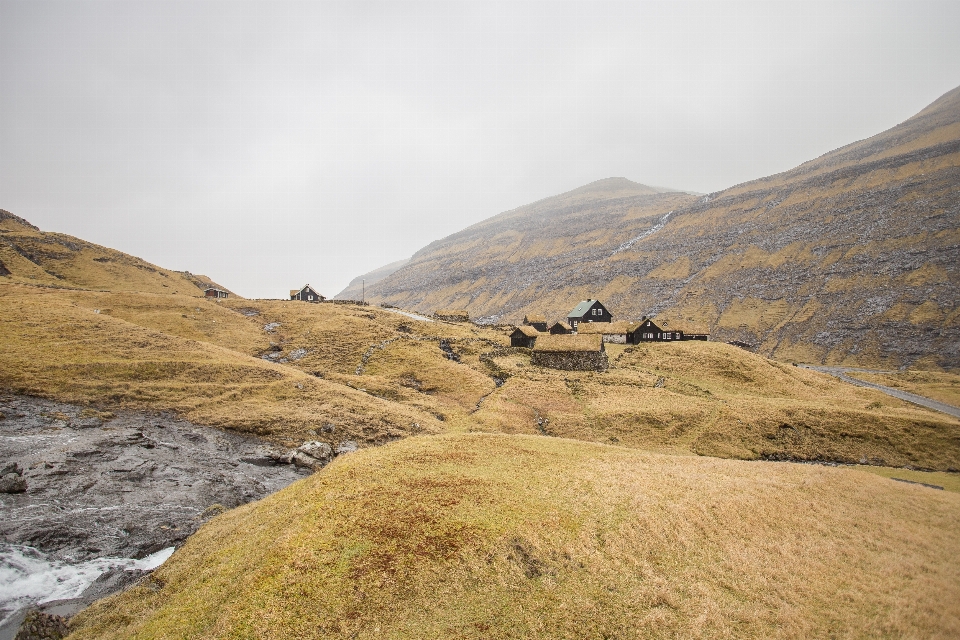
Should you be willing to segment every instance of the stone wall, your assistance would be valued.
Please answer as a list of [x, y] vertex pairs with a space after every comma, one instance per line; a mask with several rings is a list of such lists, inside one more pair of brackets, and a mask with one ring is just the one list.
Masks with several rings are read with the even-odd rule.
[[601, 351], [540, 352], [539, 352], [535, 350], [531, 353], [531, 365], [573, 371], [606, 371], [609, 365], [607, 354]]

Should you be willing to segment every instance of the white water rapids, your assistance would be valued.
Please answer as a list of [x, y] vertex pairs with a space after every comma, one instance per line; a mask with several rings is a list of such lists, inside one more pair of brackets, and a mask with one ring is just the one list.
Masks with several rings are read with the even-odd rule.
[[15, 611], [25, 607], [61, 599], [76, 598], [105, 571], [118, 568], [147, 570], [157, 568], [172, 555], [175, 547], [169, 547], [141, 559], [117, 558], [106, 557], [73, 564], [54, 559], [31, 547], [3, 544], [0, 548], [0, 625]]

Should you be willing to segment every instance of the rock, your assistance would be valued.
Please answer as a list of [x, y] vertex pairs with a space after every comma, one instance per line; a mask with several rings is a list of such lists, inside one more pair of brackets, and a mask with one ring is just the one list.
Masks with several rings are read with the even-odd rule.
[[291, 457], [291, 461], [296, 467], [305, 468], [309, 468], [314, 470], [318, 470], [323, 467], [325, 463], [321, 462], [321, 461], [299, 451], [295, 451]]
[[131, 586], [150, 573], [152, 572], [148, 570], [114, 568], [108, 570], [102, 574], [82, 592], [81, 598], [92, 601], [124, 590]]
[[27, 614], [14, 640], [59, 640], [67, 636], [69, 632], [66, 621], [63, 617], [49, 614], [39, 611], [32, 611]]
[[317, 441], [311, 441], [303, 444], [294, 451], [291, 457], [292, 463], [298, 467], [305, 467], [317, 470], [328, 464], [333, 457], [333, 451], [329, 444]]
[[347, 440], [349, 441], [344, 441], [338, 444], [335, 450], [336, 455], [341, 455], [351, 453], [357, 451], [359, 448], [356, 442]]
[[0, 478], [6, 475], [12, 473], [18, 475], [22, 475], [23, 471], [21, 467], [15, 462], [10, 462], [0, 467]]
[[333, 458], [333, 451], [330, 445], [326, 443], [317, 441], [310, 441], [312, 442], [307, 442], [298, 447], [298, 451], [302, 452], [316, 459], [328, 461]]
[[19, 493], [24, 493], [28, 487], [26, 481], [20, 474], [14, 473], [8, 473], [0, 478], [0, 493], [14, 494]]

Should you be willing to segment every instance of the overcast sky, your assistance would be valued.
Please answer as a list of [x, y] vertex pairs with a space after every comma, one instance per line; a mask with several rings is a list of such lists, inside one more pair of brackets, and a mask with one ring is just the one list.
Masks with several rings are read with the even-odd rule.
[[280, 297], [307, 282], [331, 296], [358, 274], [410, 255], [427, 243], [502, 211], [606, 177], [621, 176], [646, 184], [707, 193], [776, 172], [895, 125], [960, 83], [960, 1], [605, 2], [196, 2], [0, 0], [0, 205], [46, 230], [64, 232], [142, 257], [167, 268], [203, 273], [247, 297]]

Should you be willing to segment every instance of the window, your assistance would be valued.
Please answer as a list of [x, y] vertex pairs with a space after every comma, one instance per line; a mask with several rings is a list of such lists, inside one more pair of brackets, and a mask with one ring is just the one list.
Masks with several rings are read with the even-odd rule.
[[308, 295], [308, 300], [311, 301], [315, 298], [314, 297], [313, 295]]
[[601, 316], [603, 315], [603, 310], [601, 309], [596, 309], [596, 315]]

